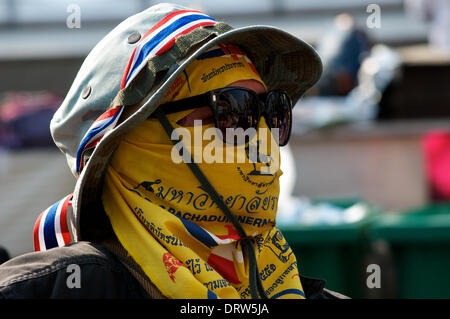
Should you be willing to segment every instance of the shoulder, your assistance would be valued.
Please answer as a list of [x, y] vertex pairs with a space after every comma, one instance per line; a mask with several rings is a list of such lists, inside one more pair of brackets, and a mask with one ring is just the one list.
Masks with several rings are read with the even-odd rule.
[[350, 299], [350, 298], [337, 292], [329, 290], [325, 288], [326, 281], [322, 279], [310, 278], [311, 277], [300, 276], [302, 285], [307, 299]]
[[134, 298], [146, 297], [145, 293], [139, 284], [119, 261], [103, 246], [87, 242], [79, 242], [41, 252], [28, 253], [14, 258], [0, 266], [0, 298], [125, 298], [129, 297]]

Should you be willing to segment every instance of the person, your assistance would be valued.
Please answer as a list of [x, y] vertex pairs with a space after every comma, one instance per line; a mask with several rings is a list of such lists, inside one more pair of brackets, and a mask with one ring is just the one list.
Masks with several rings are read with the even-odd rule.
[[300, 275], [296, 257], [275, 223], [279, 184], [279, 147], [288, 143], [292, 122], [292, 106], [320, 77], [322, 70], [320, 58], [311, 46], [299, 39], [275, 27], [253, 26], [235, 29], [198, 11], [171, 4], [158, 4], [125, 20], [97, 44], [84, 61], [64, 101], [49, 124], [55, 144], [65, 153], [69, 166], [77, 179], [74, 192], [48, 208], [39, 216], [34, 229], [35, 252], [16, 257], [0, 266], [0, 297], [5, 298], [195, 298], [340, 298], [339, 294], [325, 290], [323, 280], [307, 278]]

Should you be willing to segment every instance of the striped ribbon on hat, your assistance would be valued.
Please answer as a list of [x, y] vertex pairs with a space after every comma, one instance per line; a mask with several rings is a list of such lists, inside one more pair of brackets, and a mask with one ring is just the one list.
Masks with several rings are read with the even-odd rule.
[[[216, 24], [216, 20], [196, 10], [180, 10], [169, 14], [152, 27], [139, 41], [134, 49], [124, 72], [120, 89], [126, 88], [143, 68], [151, 57], [159, 55], [163, 53], [173, 46], [177, 37], [187, 33], [198, 27]], [[76, 169], [78, 173], [82, 171], [84, 164], [83, 158], [85, 153], [88, 149], [93, 149], [108, 132], [115, 128], [124, 107], [118, 106], [107, 111], [95, 120], [84, 136], [78, 148], [76, 156]]]
[[33, 237], [34, 241], [34, 247], [35, 251], [44, 251], [52, 248], [66, 245], [72, 241], [73, 239], [71, 235], [70, 229], [73, 229], [74, 220], [73, 219], [73, 215], [71, 210], [72, 204], [72, 194], [65, 197], [48, 208], [40, 214], [35, 224]]
[[95, 148], [96, 146], [105, 135], [115, 127], [122, 112], [123, 108], [122, 106], [118, 106], [108, 110], [95, 120], [83, 138], [77, 151], [76, 162], [77, 172], [81, 172], [83, 168], [84, 164], [83, 160], [84, 154], [87, 150]]
[[193, 10], [180, 10], [169, 14], [151, 28], [140, 40], [134, 50], [124, 73], [121, 84], [121, 89], [126, 88], [146, 64], [147, 61], [153, 56], [159, 55], [163, 53], [173, 46], [177, 37], [187, 33], [198, 27], [216, 24], [216, 20], [199, 11]]

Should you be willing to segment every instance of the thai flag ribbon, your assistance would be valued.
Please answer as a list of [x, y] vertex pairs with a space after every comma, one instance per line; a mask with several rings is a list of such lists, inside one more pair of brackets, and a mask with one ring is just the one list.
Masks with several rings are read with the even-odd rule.
[[34, 247], [35, 251], [44, 251], [52, 248], [66, 245], [73, 240], [70, 229], [73, 229], [74, 220], [71, 209], [72, 205], [72, 194], [65, 197], [48, 208], [40, 214], [35, 224], [33, 237], [34, 241]]
[[121, 84], [121, 89], [126, 88], [141, 70], [145, 67], [146, 63], [151, 57], [159, 55], [171, 48], [175, 42], [176, 38], [193, 30], [201, 26], [214, 25], [216, 20], [199, 11], [193, 10], [180, 10], [169, 14], [152, 27], [139, 41], [133, 51], [130, 59], [124, 73]]

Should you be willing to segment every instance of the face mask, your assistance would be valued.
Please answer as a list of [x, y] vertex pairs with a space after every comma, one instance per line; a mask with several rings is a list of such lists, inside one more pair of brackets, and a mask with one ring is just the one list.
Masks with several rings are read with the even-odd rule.
[[[222, 139], [212, 137], [213, 125], [181, 127], [176, 123], [192, 111], [169, 114], [168, 120], [177, 131], [184, 133], [182, 146], [176, 148], [157, 119], [148, 119], [126, 137], [118, 147], [107, 171], [102, 199], [104, 207], [119, 241], [157, 287], [169, 298], [249, 298], [248, 259], [242, 248], [239, 236], [231, 223], [205, 191], [184, 162], [178, 152], [181, 147], [190, 153], [204, 174], [244, 229], [246, 234], [254, 238], [254, 247], [264, 288], [268, 296], [295, 298], [303, 296], [295, 257], [282, 235], [275, 225], [275, 221], [281, 171], [272, 162], [279, 162], [279, 152], [269, 130], [262, 118], [259, 131], [248, 142], [237, 146], [223, 143]], [[257, 161], [249, 161], [252, 156]]]

